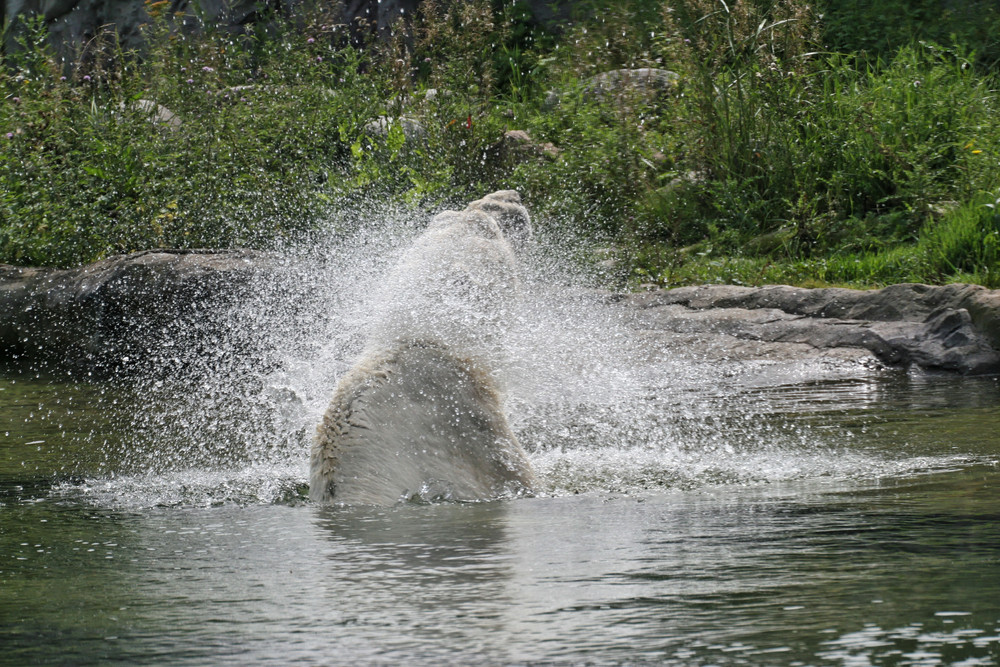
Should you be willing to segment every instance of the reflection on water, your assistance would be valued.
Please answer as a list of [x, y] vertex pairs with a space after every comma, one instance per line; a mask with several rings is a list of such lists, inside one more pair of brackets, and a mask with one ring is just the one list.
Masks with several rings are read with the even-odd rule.
[[[893, 371], [846, 358], [741, 361], [705, 356], [685, 338], [644, 340], [614, 306], [580, 308], [573, 293], [530, 289], [523, 319], [512, 334], [508, 409], [542, 483], [537, 497], [507, 502], [397, 506], [389, 509], [320, 507], [305, 502], [308, 440], [333, 384], [359, 345], [364, 300], [319, 280], [337, 261], [323, 257], [321, 273], [305, 272], [297, 309], [288, 320], [267, 315], [290, 286], [262, 293], [260, 311], [242, 312], [232, 340], [219, 341], [208, 358], [194, 357], [128, 382], [88, 383], [15, 372], [0, 376], [0, 664], [398, 664], [663, 663], [685, 665], [990, 665], [1000, 663], [1000, 391], [997, 378], [960, 378]], [[245, 342], [256, 352], [250, 360], [239, 355]]]
[[898, 480], [880, 487], [805, 483], [749, 489], [717, 488], [634, 496], [589, 495], [466, 505], [402, 506], [390, 509], [268, 505], [111, 512], [46, 500], [5, 506], [0, 630], [6, 647], [0, 663], [288, 664], [293, 663], [571, 663], [668, 662], [674, 664], [995, 664], [1000, 658], [1000, 610], [998, 606], [996, 469], [974, 467], [961, 472]]
[[[1, 664], [177, 664], [536, 663], [805, 664], [814, 665], [992, 665], [1000, 661], [1000, 468], [998, 464], [999, 403], [995, 380], [891, 375], [878, 377], [734, 391], [731, 404], [754, 407], [752, 427], [715, 397], [699, 397], [699, 404], [716, 405], [715, 418], [685, 424], [687, 437], [707, 436], [699, 464], [697, 439], [671, 454], [688, 476], [682, 485], [665, 470], [659, 483], [608, 472], [630, 457], [602, 460], [600, 440], [584, 440], [579, 448], [538, 447], [533, 457], [545, 474], [580, 478], [587, 491], [578, 496], [550, 481], [551, 496], [500, 503], [406, 505], [388, 509], [320, 507], [303, 502], [293, 489], [306, 477], [301, 461], [271, 468], [258, 462], [235, 471], [195, 470], [99, 477], [86, 473], [108, 465], [100, 458], [68, 467], [85, 449], [95, 418], [73, 419], [114, 399], [98, 388], [9, 377], [3, 382], [5, 457], [0, 473], [0, 614]], [[694, 466], [736, 467], [742, 460], [762, 478], [693, 477]], [[632, 458], [655, 467], [650, 434], [637, 431]], [[543, 465], [564, 455], [563, 472]], [[61, 443], [51, 451], [31, 442]]]

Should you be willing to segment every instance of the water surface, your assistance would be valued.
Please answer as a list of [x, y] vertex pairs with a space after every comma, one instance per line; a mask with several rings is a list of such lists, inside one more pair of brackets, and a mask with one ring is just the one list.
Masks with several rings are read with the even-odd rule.
[[[817, 356], [796, 360], [707, 358], [682, 340], [640, 344], [626, 317], [612, 306], [575, 310], [568, 298], [532, 292], [511, 344], [508, 412], [541, 480], [537, 497], [486, 503], [406, 503], [390, 508], [321, 507], [305, 501], [308, 440], [333, 384], [359, 346], [358, 300], [345, 292], [320, 292], [321, 298], [300, 301], [296, 317], [265, 318], [268, 301], [211, 354], [145, 377], [88, 382], [21, 369], [0, 374], [0, 664], [484, 664], [875, 665], [1000, 664], [1000, 387], [996, 378], [963, 378], [886, 369], [869, 362]], [[305, 281], [304, 290], [313, 294], [322, 283]], [[243, 355], [249, 336], [258, 355]]]

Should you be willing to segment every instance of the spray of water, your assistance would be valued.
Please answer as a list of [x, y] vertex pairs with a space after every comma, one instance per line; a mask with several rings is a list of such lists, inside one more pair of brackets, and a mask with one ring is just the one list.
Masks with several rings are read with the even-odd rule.
[[[892, 475], [913, 464], [850, 448], [851, 430], [787, 416], [802, 407], [767, 396], [767, 388], [859, 376], [857, 362], [818, 361], [795, 363], [733, 361], [699, 352], [698, 344], [686, 339], [643, 335], [625, 308], [586, 286], [589, 273], [574, 261], [580, 246], [563, 238], [547, 244], [543, 236], [537, 247], [520, 257], [524, 295], [505, 338], [503, 372], [509, 418], [537, 473], [540, 495], [594, 492], [630, 493], [721, 484], [753, 484], [809, 478]], [[393, 296], [385, 278], [430, 217], [407, 211], [357, 211], [362, 224], [340, 225], [325, 238], [281, 252], [247, 289], [248, 298], [199, 313], [161, 341], [147, 371], [130, 382], [116, 417], [121, 438], [108, 446], [106, 470], [99, 476], [71, 486], [100, 503], [131, 506], [304, 501], [308, 476], [308, 453], [313, 434], [337, 381], [361, 351], [381, 302]], [[204, 339], [201, 330], [223, 332]]]

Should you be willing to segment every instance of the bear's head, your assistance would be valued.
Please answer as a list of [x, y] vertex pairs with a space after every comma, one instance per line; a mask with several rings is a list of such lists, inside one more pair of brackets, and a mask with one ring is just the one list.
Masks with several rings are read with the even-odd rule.
[[527, 211], [522, 204], [518, 191], [506, 190], [492, 193], [479, 200], [474, 201], [467, 206], [466, 210], [471, 211], [475, 210], [484, 212], [495, 220], [503, 235], [515, 250], [522, 250], [530, 244], [533, 234], [530, 218]]

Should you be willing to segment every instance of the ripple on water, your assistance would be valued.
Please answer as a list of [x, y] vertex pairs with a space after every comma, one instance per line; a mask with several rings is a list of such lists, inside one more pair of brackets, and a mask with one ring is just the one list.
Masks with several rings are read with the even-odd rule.
[[232, 470], [185, 469], [161, 472], [149, 472], [61, 482], [52, 489], [52, 497], [119, 510], [139, 510], [160, 507], [209, 507], [230, 504], [241, 506], [264, 504], [296, 504], [306, 501], [308, 494], [307, 474], [301, 463], [280, 466], [274, 465], [254, 465]]
[[931, 667], [944, 664], [951, 664], [972, 667], [994, 665], [1000, 646], [1000, 636], [989, 635], [986, 630], [977, 628], [925, 629], [923, 622], [904, 626], [884, 629], [874, 624], [868, 624], [860, 630], [843, 634], [833, 639], [823, 642], [816, 656], [835, 664], [850, 665], [892, 664]]

